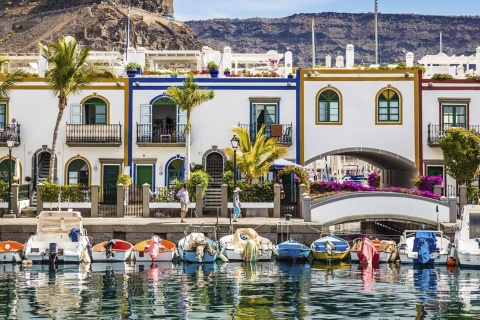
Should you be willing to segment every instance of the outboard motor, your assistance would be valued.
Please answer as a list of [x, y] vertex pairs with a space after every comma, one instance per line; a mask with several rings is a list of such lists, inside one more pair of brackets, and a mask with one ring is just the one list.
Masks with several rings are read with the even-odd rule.
[[105, 243], [104, 247], [106, 250], [106, 258], [114, 257], [114, 253], [113, 255], [112, 249], [115, 245], [116, 244], [116, 240], [115, 239], [111, 239]]
[[92, 250], [92, 246], [89, 242], [86, 246], [87, 251], [89, 256], [90, 256], [90, 261], [93, 261]]
[[57, 260], [58, 251], [57, 250], [57, 244], [55, 243], [50, 243], [49, 246], [49, 260], [50, 264], [55, 264]]

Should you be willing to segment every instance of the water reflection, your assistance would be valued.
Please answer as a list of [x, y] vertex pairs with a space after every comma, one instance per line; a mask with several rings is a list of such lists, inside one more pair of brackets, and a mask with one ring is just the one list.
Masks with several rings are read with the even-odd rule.
[[299, 263], [279, 262], [201, 264], [147, 263], [138, 264], [116, 263], [81, 265], [69, 265], [50, 268], [46, 265], [20, 266], [0, 265], [0, 318], [12, 319], [49, 318], [63, 319], [80, 318], [125, 319], [173, 318], [178, 319], [220, 318], [225, 319], [262, 319], [349, 318], [444, 319], [463, 317], [475, 319], [480, 317], [480, 270], [463, 270], [440, 267], [426, 269], [395, 265], [363, 266], [346, 264]]

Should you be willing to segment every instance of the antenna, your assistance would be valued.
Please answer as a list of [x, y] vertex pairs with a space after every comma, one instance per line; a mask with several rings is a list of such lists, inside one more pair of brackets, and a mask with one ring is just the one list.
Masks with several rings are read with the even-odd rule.
[[379, 65], [378, 64], [378, 0], [375, 0], [374, 16], [375, 26], [375, 64]]
[[444, 52], [443, 51], [442, 35], [442, 31], [440, 31], [440, 53]]
[[314, 23], [314, 18], [312, 18], [312, 68], [315, 68], [315, 40]]

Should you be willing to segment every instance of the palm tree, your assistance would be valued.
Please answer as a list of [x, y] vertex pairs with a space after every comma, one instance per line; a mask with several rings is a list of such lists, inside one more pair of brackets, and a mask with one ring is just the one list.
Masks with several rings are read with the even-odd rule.
[[49, 67], [45, 75], [46, 81], [50, 86], [54, 96], [58, 97], [58, 113], [53, 135], [48, 181], [53, 182], [54, 176], [55, 154], [59, 127], [63, 116], [64, 111], [67, 106], [67, 100], [68, 96], [78, 94], [90, 84], [94, 80], [100, 78], [114, 78], [113, 74], [101, 67], [89, 67], [86, 61], [91, 49], [90, 47], [85, 47], [79, 48], [77, 40], [70, 36], [62, 36], [56, 41], [47, 46], [39, 44], [41, 55], [45, 58], [48, 63]]
[[[272, 162], [288, 154], [289, 148], [279, 145], [275, 138], [268, 138], [263, 133], [266, 125], [262, 125], [253, 144], [251, 141], [249, 132], [247, 129], [239, 127], [234, 127], [232, 131], [236, 134], [239, 139], [239, 150], [237, 150], [236, 156], [238, 169], [245, 175], [245, 182], [250, 184], [253, 179], [256, 179], [264, 175], [268, 172]], [[228, 156], [232, 157], [234, 153], [233, 149], [227, 148], [225, 151]]]
[[189, 166], [190, 160], [190, 116], [194, 109], [201, 104], [214, 98], [214, 90], [200, 90], [198, 83], [194, 81], [192, 72], [191, 72], [183, 82], [182, 86], [178, 87], [170, 87], [166, 90], [166, 94], [176, 101], [178, 108], [186, 112], [187, 120], [185, 133], [186, 135], [186, 145], [185, 168], [185, 179], [188, 180], [190, 176], [190, 170]]
[[[3, 81], [0, 85], [0, 98], [4, 98], [8, 97], [10, 93], [13, 86], [18, 83], [22, 81], [26, 76], [25, 72], [22, 71], [22, 70], [18, 70], [13, 73], [7, 75], [5, 79], [0, 79]], [[4, 58], [0, 58], [0, 69], [2, 69], [3, 65], [8, 62], [9, 62], [9, 60]]]

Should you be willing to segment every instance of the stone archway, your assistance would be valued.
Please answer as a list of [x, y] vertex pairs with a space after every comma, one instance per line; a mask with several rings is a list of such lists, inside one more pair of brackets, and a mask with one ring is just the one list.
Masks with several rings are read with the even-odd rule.
[[223, 176], [224, 168], [226, 157], [225, 153], [221, 150], [216, 147], [218, 146], [212, 146], [212, 149], [207, 150], [204, 154], [202, 158], [202, 164], [205, 170], [210, 176], [210, 181], [209, 185], [213, 188], [220, 188], [223, 181]]

